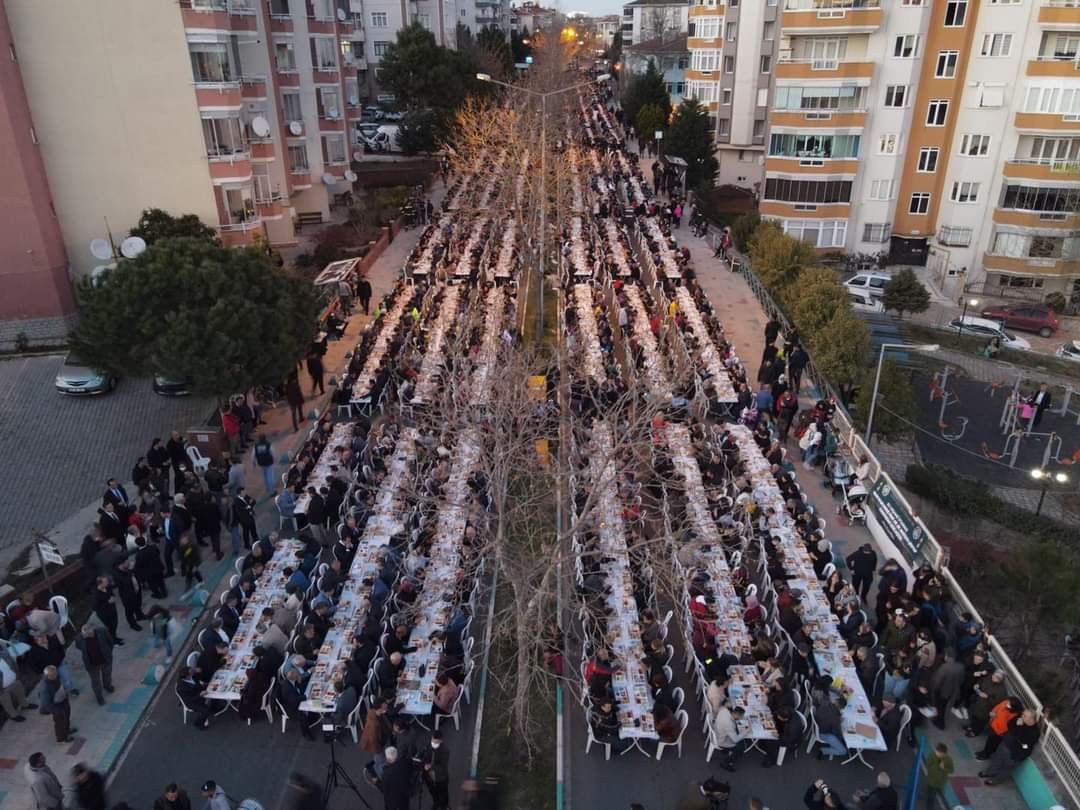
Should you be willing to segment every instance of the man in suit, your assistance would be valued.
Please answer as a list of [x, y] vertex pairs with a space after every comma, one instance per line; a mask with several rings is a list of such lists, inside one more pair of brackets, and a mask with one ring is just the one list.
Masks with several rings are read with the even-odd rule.
[[217, 670], [221, 667], [228, 655], [228, 644], [218, 639], [213, 646], [199, 653], [197, 666], [203, 678], [209, 681]]
[[180, 671], [176, 691], [182, 702], [194, 714], [194, 724], [197, 729], [204, 730], [208, 727], [208, 719], [213, 710], [210, 704], [205, 698], [205, 686], [196, 680], [191, 669], [185, 666]]
[[134, 574], [145, 587], [149, 589], [153, 598], [160, 599], [168, 596], [164, 581], [165, 568], [161, 558], [161, 551], [158, 542], [150, 542], [144, 537], [140, 537], [136, 542], [137, 549], [134, 556]]
[[1031, 427], [1032, 432], [1037, 430], [1041, 422], [1044, 411], [1052, 404], [1052, 396], [1047, 384], [1041, 384], [1038, 391], [1033, 396], [1029, 398], [1028, 403], [1035, 408], [1034, 418]]
[[419, 754], [419, 760], [423, 770], [423, 779], [431, 795], [433, 804], [433, 810], [449, 810], [450, 806], [448, 789], [449, 783], [449, 753], [443, 745], [442, 732], [436, 729], [432, 733], [431, 740], [429, 746]]
[[107, 487], [103, 495], [103, 502], [113, 504], [117, 512], [125, 519], [133, 510], [125, 488], [119, 484], [115, 478], [110, 478], [107, 482]]
[[234, 521], [242, 535], [244, 547], [249, 548], [258, 540], [255, 521], [254, 510], [255, 503], [246, 493], [243, 487], [239, 487], [236, 491], [232, 504]]
[[352, 685], [347, 685], [339, 678], [335, 683], [335, 690], [337, 694], [337, 699], [335, 703], [334, 718], [335, 725], [343, 726], [348, 722], [348, 718], [358, 704], [358, 694], [356, 689]]
[[117, 542], [121, 542], [126, 532], [125, 518], [118, 513], [115, 505], [109, 501], [105, 501], [99, 510], [100, 520], [99, 524], [104, 537], [111, 539]]
[[111, 693], [115, 691], [112, 682], [113, 646], [112, 639], [104, 628], [84, 625], [74, 643], [82, 654], [82, 659], [90, 680], [98, 705], [105, 705], [104, 692]]
[[219, 618], [214, 618], [207, 627], [200, 631], [197, 640], [199, 645], [202, 650], [210, 649], [215, 647], [217, 643], [229, 643], [230, 637], [224, 629], [222, 620]]
[[321, 492], [312, 486], [308, 486], [307, 490], [309, 501], [306, 512], [306, 516], [314, 537], [322, 543], [325, 538], [326, 504], [324, 493], [328, 494], [327, 488], [323, 487]]
[[298, 720], [303, 736], [307, 739], [314, 739], [314, 735], [309, 727], [309, 719], [308, 714], [300, 711], [300, 705], [305, 699], [304, 688], [299, 670], [295, 668], [289, 668], [278, 690], [278, 698], [287, 715], [291, 719]]
[[219, 616], [221, 622], [222, 628], [227, 635], [231, 639], [237, 630], [240, 622], [240, 615], [237, 598], [231, 590], [227, 594], [224, 605], [221, 607]]

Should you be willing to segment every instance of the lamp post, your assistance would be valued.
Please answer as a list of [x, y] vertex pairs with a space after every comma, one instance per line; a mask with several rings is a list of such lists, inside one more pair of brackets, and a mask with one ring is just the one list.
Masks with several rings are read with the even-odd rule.
[[541, 126], [541, 203], [539, 284], [539, 304], [537, 340], [542, 341], [544, 330], [544, 302], [546, 243], [546, 154], [547, 150], [546, 127], [546, 101], [548, 97], [560, 94], [611, 79], [611, 74], [603, 74], [591, 80], [548, 92], [543, 92], [497, 80], [485, 73], [477, 73], [476, 78], [481, 81], [499, 85], [511, 90], [520, 91], [540, 98], [542, 119]]
[[878, 395], [884, 357], [887, 350], [894, 349], [907, 349], [926, 352], [935, 352], [941, 347], [937, 344], [917, 344], [883, 343], [880, 347], [879, 358], [877, 366], [872, 397], [868, 414], [865, 436], [865, 442], [869, 447], [872, 437], [873, 423]]
[[962, 316], [959, 323], [958, 338], [962, 336], [962, 332], [964, 327], [966, 314], [969, 304], [972, 308], [978, 306], [979, 302], [978, 298], [965, 298], [963, 302]]
[[1041, 491], [1035, 514], [1040, 515], [1041, 511], [1048, 488], [1051, 482], [1061, 485], [1067, 484], [1070, 478], [1062, 471], [1052, 472], [1044, 468], [1035, 468], [1030, 471], [1030, 475], [1041, 483]]

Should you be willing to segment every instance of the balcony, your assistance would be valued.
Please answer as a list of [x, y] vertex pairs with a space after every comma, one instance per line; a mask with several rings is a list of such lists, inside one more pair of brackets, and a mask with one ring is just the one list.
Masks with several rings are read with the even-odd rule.
[[272, 139], [267, 138], [265, 139], [253, 139], [249, 141], [249, 146], [252, 159], [257, 159], [263, 161], [276, 160], [276, 152]]
[[880, 0], [832, 0], [828, 3], [821, 0], [787, 0], [782, 15], [782, 28], [785, 35], [792, 34], [871, 33], [881, 28], [883, 17]]
[[1003, 174], [1005, 178], [1051, 181], [1080, 182], [1080, 160], [1026, 158], [1028, 159], [1014, 159], [1005, 163]]
[[365, 39], [365, 29], [357, 17], [351, 29], [344, 30], [343, 35], [347, 40], [355, 42], [363, 42]]
[[1040, 24], [1052, 26], [1057, 29], [1064, 28], [1080, 28], [1080, 3], [1075, 0], [1044, 0], [1043, 4], [1039, 11], [1039, 20]]
[[983, 262], [985, 270], [1015, 274], [1046, 276], [1072, 276], [1080, 274], [1080, 261], [1076, 261], [1059, 258], [1046, 258], [1002, 256], [985, 253], [983, 257]]
[[256, 177], [255, 200], [257, 214], [262, 219], [279, 219], [284, 213], [283, 196], [277, 187], [270, 188], [268, 177]]
[[267, 98], [267, 81], [265, 77], [257, 76], [245, 77], [241, 79], [241, 92], [242, 98], [252, 100], [258, 100]]
[[256, 31], [255, 7], [252, 0], [180, 0], [181, 15], [185, 28], [224, 31]]
[[726, 10], [724, 5], [717, 5], [713, 6], [703, 5], [690, 5], [688, 12], [690, 18], [701, 16], [723, 16]]
[[1028, 61], [1026, 71], [1027, 76], [1040, 77], [1052, 77], [1071, 78], [1080, 77], [1080, 61], [1077, 54], [1064, 54], [1060, 55], [1053, 55], [1039, 56]]
[[250, 159], [251, 155], [246, 146], [240, 146], [231, 151], [228, 147], [209, 152], [208, 157], [210, 174], [214, 184], [218, 185], [228, 182], [242, 182], [250, 179], [252, 175]]
[[325, 64], [321, 66], [313, 66], [312, 76], [315, 84], [337, 84], [339, 81], [339, 71], [337, 65]]
[[194, 84], [197, 102], [199, 108], [239, 108], [242, 103], [242, 90], [240, 81], [204, 81], [196, 80]]
[[1074, 133], [1080, 133], [1080, 115], [1076, 114], [1048, 113], [1039, 113], [1017, 112], [1015, 118], [1015, 127], [1019, 130], [1028, 130], [1037, 132], [1045, 130], [1060, 131]]
[[852, 128], [862, 128], [866, 126], [866, 110], [804, 110], [802, 111], [774, 111], [770, 118], [772, 125], [779, 126], [821, 129]]
[[1072, 230], [1080, 229], [1080, 215], [1068, 212], [1048, 211], [1033, 211], [1013, 209], [995, 208], [992, 218], [995, 223], [1000, 224], [1042, 229], [1051, 228], [1055, 229]]
[[847, 203], [823, 204], [811, 204], [768, 201], [760, 201], [759, 208], [761, 215], [767, 217], [821, 219], [847, 219], [851, 213], [851, 205]]
[[289, 178], [289, 186], [291, 191], [298, 191], [308, 189], [312, 187], [312, 181], [309, 169], [295, 167], [290, 171]]
[[333, 17], [328, 18], [313, 16], [309, 16], [307, 21], [309, 34], [335, 34], [336, 21]]
[[269, 28], [272, 33], [292, 33], [294, 30], [294, 24], [292, 18], [288, 14], [276, 13], [272, 11], [271, 14]]
[[262, 224], [257, 214], [248, 214], [246, 220], [220, 225], [219, 230], [222, 242], [227, 247], [242, 247], [256, 244], [262, 236]]
[[323, 132], [344, 132], [344, 119], [340, 114], [332, 116], [320, 111], [319, 116], [319, 130]]
[[849, 175], [853, 176], [857, 174], [859, 162], [857, 158], [839, 159], [806, 156], [798, 157], [780, 157], [768, 156], [766, 166], [766, 172], [773, 172], [797, 175]]
[[874, 76], [874, 62], [844, 61], [833, 59], [782, 59], [776, 65], [775, 76], [777, 80], [786, 79], [802, 80], [811, 79], [832, 79], [836, 80], [861, 78], [870, 79]]

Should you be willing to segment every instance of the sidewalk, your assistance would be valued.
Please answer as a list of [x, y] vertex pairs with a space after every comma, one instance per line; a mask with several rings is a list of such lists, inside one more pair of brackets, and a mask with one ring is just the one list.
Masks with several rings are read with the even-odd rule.
[[[144, 611], [159, 603], [189, 628], [187, 633], [174, 641], [175, 659], [170, 662], [161, 648], [154, 650], [149, 621], [142, 623], [142, 632], [133, 632], [122, 619], [119, 633], [127, 644], [114, 648], [113, 683], [116, 692], [106, 695], [106, 706], [98, 707], [78, 650], [70, 645], [65, 659], [81, 696], [71, 699], [71, 723], [77, 730], [73, 743], [56, 744], [51, 718], [34, 710], [25, 711], [26, 723], [5, 722], [6, 733], [0, 736], [0, 807], [4, 810], [29, 810], [35, 806], [22, 769], [29, 755], [40, 750], [67, 791], [71, 790], [70, 768], [79, 761], [105, 774], [116, 765], [128, 738], [144, 720], [145, 713], [158, 694], [158, 684], [165, 684], [159, 699], [176, 701], [171, 694], [173, 674], [189, 651], [193, 628], [201, 625], [203, 614], [217, 605], [218, 592], [224, 588], [234, 570], [234, 557], [228, 556], [218, 564], [209, 554], [202, 566], [206, 590], [212, 594], [204, 607], [179, 598], [184, 584], [179, 576], [166, 580], [171, 596], [163, 600], [144, 600]], [[358, 339], [370, 319], [357, 308], [350, 319], [343, 340], [332, 342], [324, 359], [326, 393], [310, 397], [310, 379], [304, 371], [300, 381], [308, 397], [305, 407], [307, 413], [327, 407], [332, 389], [330, 379], [339, 380]], [[372, 307], [397, 281], [402, 265], [424, 230], [420, 228], [400, 232], [368, 274], [373, 288]], [[309, 419], [294, 433], [287, 405], [265, 413], [263, 431], [271, 440], [279, 463], [274, 467], [277, 481], [312, 426]], [[243, 460], [247, 487], [258, 501], [257, 522], [261, 536], [278, 528], [279, 518], [272, 501], [267, 499], [261, 475], [249, 451]], [[80, 540], [96, 514], [96, 504], [82, 509], [50, 533], [60, 541], [64, 553], [77, 553]], [[440, 181], [432, 195], [436, 206], [441, 201], [443, 187]], [[74, 796], [70, 794], [64, 805], [75, 806]], [[35, 688], [29, 699], [37, 703]], [[193, 803], [202, 800], [191, 793]], [[224, 547], [230, 546], [225, 532]]]

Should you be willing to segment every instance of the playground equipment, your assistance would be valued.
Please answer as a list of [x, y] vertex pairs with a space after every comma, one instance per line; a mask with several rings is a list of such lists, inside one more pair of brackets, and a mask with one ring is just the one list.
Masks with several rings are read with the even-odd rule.
[[952, 426], [952, 432], [949, 431], [950, 426], [944, 422], [939, 422], [938, 426], [942, 437], [945, 441], [953, 442], [962, 438], [966, 430], [969, 420], [967, 417], [958, 417], [955, 424]]
[[946, 366], [943, 371], [934, 373], [930, 386], [930, 402], [941, 399], [938, 421], [938, 429], [943, 439], [952, 442], [962, 438], [966, 430], [969, 419], [965, 417], [958, 417], [955, 423], [951, 427], [945, 418], [947, 409], [951, 406], [960, 404], [960, 399], [954, 392], [950, 392], [947, 387], [950, 374], [950, 368]]
[[[1076, 416], [1076, 424], [1080, 426], [1080, 390], [1075, 389], [1071, 386], [1066, 386], [1060, 409], [1055, 412], [1060, 416]], [[1076, 397], [1074, 401], [1074, 394]]]

